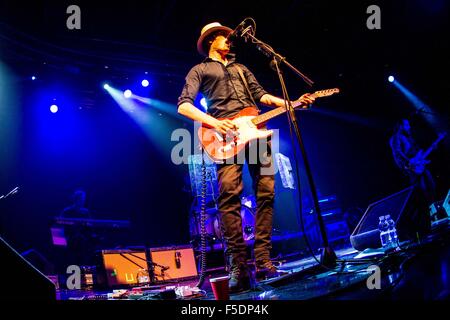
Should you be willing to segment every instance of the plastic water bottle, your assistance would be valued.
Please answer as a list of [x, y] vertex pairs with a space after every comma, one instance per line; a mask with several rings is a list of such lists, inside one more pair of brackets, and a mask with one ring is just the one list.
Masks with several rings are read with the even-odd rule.
[[390, 244], [391, 240], [390, 242], [389, 226], [385, 218], [385, 216], [380, 216], [379, 219], [379, 223], [378, 227], [380, 232], [380, 237], [382, 248], [387, 249], [389, 248]]
[[398, 248], [399, 245], [397, 232], [396, 228], [396, 224], [394, 220], [392, 219], [390, 215], [386, 215], [385, 218], [389, 227], [388, 226], [388, 231], [390, 236], [391, 242], [391, 247], [394, 248]]

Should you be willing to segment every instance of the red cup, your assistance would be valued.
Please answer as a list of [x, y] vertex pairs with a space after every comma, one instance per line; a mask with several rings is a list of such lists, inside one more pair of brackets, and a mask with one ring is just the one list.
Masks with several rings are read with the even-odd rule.
[[229, 277], [227, 276], [223, 276], [225, 277], [212, 278], [211, 277], [210, 282], [214, 296], [216, 300], [229, 300], [229, 290], [228, 286], [229, 282]]

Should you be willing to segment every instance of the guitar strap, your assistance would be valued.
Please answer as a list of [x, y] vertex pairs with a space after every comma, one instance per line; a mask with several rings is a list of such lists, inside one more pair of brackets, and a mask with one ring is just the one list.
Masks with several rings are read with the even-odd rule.
[[257, 105], [250, 90], [246, 79], [241, 68], [236, 64], [235, 63], [235, 68], [237, 69], [241, 79], [247, 92], [255, 107], [257, 107]]

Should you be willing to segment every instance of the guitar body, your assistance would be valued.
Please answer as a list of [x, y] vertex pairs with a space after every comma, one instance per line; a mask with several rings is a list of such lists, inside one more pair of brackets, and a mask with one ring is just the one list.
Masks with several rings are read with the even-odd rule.
[[425, 151], [421, 150], [410, 160], [410, 166], [409, 170], [415, 174], [418, 175], [422, 175], [426, 169], [426, 165], [430, 162], [426, 159], [431, 152], [435, 149], [440, 141], [445, 138], [446, 134], [447, 133], [440, 133], [438, 137], [434, 143]]
[[247, 107], [239, 112], [236, 116], [227, 119], [233, 122], [237, 128], [235, 137], [225, 137], [216, 130], [202, 126], [198, 131], [200, 142], [203, 148], [210, 157], [215, 161], [225, 161], [236, 156], [238, 154], [252, 141], [259, 139], [266, 138], [273, 134], [272, 130], [261, 129], [251, 121], [258, 115], [258, 110], [253, 107]]
[[415, 166], [413, 170], [413, 172], [417, 175], [422, 175], [424, 173], [425, 169], [425, 165], [421, 164], [416, 166]]
[[414, 158], [410, 160], [410, 169], [414, 174], [419, 175], [423, 174], [425, 170], [425, 167], [428, 162], [426, 159], [424, 159], [423, 151], [421, 149]]

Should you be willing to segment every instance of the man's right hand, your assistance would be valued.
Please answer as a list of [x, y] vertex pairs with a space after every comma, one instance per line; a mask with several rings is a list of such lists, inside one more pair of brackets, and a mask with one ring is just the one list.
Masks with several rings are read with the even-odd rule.
[[223, 120], [217, 120], [217, 124], [213, 127], [223, 135], [235, 135], [235, 131], [238, 129], [237, 126], [230, 120], [227, 119]]

